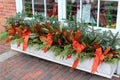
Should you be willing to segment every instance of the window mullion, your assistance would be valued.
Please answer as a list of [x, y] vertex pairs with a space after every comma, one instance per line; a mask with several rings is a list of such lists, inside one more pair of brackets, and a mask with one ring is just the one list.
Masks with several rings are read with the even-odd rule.
[[100, 0], [98, 0], [98, 6], [97, 17], [97, 27], [99, 27], [99, 23], [100, 13]]
[[66, 5], [66, 0], [58, 0], [58, 14], [59, 18], [58, 16], [59, 21], [64, 21], [61, 19], [66, 19], [66, 10], [67, 12], [66, 8], [67, 4]]
[[46, 2], [47, 4], [46, 0], [44, 0], [44, 7], [45, 17], [47, 17], [47, 5]]
[[16, 12], [22, 12], [23, 8], [23, 0], [16, 0]]
[[80, 23], [82, 19], [82, 0], [80, 0]]
[[34, 0], [32, 0], [32, 12], [34, 16], [35, 11], [34, 7], [35, 3], [34, 5]]
[[[120, 1], [118, 1], [118, 6], [117, 10], [118, 8], [117, 15], [117, 21], [116, 26], [116, 30], [120, 32], [120, 27], [119, 29], [120, 23]], [[120, 34], [120, 33], [119, 32], [119, 34]]]

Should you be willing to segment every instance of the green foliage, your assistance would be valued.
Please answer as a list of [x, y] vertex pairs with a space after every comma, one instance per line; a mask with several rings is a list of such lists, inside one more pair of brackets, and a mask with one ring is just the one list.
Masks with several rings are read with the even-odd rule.
[[71, 44], [69, 45], [65, 45], [63, 50], [60, 54], [59, 56], [62, 57], [64, 57], [68, 55], [72, 54], [72, 49], [73, 51]]
[[36, 12], [33, 16], [33, 20], [37, 23], [43, 22], [46, 21], [45, 17], [43, 17], [40, 13]]
[[0, 41], [3, 41], [1, 40], [6, 41], [8, 38], [8, 32], [6, 30], [5, 32], [1, 32], [0, 35]]
[[11, 44], [14, 44], [23, 43], [23, 39], [19, 39], [15, 38], [17, 39], [12, 40]]
[[111, 45], [112, 49], [116, 49], [117, 46], [120, 46], [120, 38], [118, 38], [118, 31], [116, 34], [112, 33], [109, 29], [109, 31], [103, 31], [103, 33], [101, 33], [98, 35], [96, 36], [100, 36], [99, 37], [101, 40], [101, 42], [103, 50], [105, 50], [105, 47], [106, 49], [109, 45], [110, 47]]
[[[53, 43], [49, 48], [49, 50], [53, 51], [55, 56], [58, 56], [62, 58], [66, 57], [68, 55], [73, 55], [77, 57], [82, 61], [89, 58], [95, 57], [95, 49], [97, 48], [93, 48], [92, 45], [96, 44], [100, 44], [100, 48], [101, 46], [103, 51], [109, 46], [113, 48], [110, 50], [114, 50], [117, 51], [117, 47], [115, 46], [120, 46], [120, 38], [118, 37], [118, 33], [115, 34], [110, 31], [102, 31], [99, 29], [94, 29], [94, 27], [88, 27], [88, 24], [80, 23], [81, 22], [76, 22], [76, 20], [70, 21], [72, 20], [65, 20], [65, 24], [60, 23], [57, 19], [58, 18], [54, 16], [47, 18], [43, 17], [41, 14], [37, 13], [34, 15], [32, 16], [34, 17], [28, 20], [25, 19], [25, 14], [24, 12], [22, 13], [18, 13], [14, 16], [13, 16], [6, 20], [6, 26], [9, 26], [14, 28], [17, 27], [22, 27], [23, 31], [26, 26], [31, 30], [32, 34], [29, 35], [29, 40], [28, 42], [29, 46], [33, 47], [35, 45], [38, 50], [41, 49], [42, 49], [46, 46], [46, 42], [40, 40], [40, 36], [44, 36], [44, 39], [42, 40], [46, 40], [47, 35], [50, 31], [52, 34], [52, 39], [57, 41], [52, 41], [58, 43], [56, 44]], [[72, 45], [73, 41], [69, 42], [68, 39], [71, 39], [71, 35], [69, 36], [65, 34], [68, 34], [67, 31], [68, 31], [72, 30], [73, 32], [72, 36], [75, 36], [78, 29], [79, 27], [80, 29], [81, 37], [79, 41], [80, 44], [83, 43], [86, 45], [85, 50], [79, 54], [75, 51], [73, 50]], [[119, 54], [114, 55], [112, 58], [105, 57], [107, 58], [104, 59], [108, 62], [117, 62], [120, 58], [120, 52], [119, 50]], [[8, 37], [8, 31], [6, 31], [0, 34], [0, 41], [1, 39], [6, 40]], [[15, 43], [21, 42], [22, 44], [23, 40], [18, 37], [13, 35], [12, 40], [14, 40]], [[58, 33], [54, 33], [56, 29], [59, 29]], [[46, 22], [50, 23], [50, 25], [48, 24], [49, 26], [46, 25]], [[64, 31], [67, 33], [63, 33], [63, 31]], [[62, 42], [57, 42], [58, 40]], [[37, 27], [38, 29], [35, 28]], [[58, 44], [59, 43], [61, 44]]]
[[90, 53], [82, 52], [79, 57], [79, 59], [81, 62], [87, 59], [90, 59], [94, 57], [95, 56], [94, 53]]
[[106, 63], [113, 64], [117, 64], [119, 60], [116, 58], [106, 58], [107, 62], [106, 60]]
[[60, 54], [63, 50], [64, 49], [57, 46], [51, 46], [50, 50], [53, 51], [55, 56], [59, 56]]
[[77, 31], [77, 24], [76, 20], [70, 21], [72, 20], [67, 20], [66, 18], [65, 22], [66, 24], [64, 28], [66, 30], [70, 30]]
[[19, 25], [24, 21], [25, 17], [25, 13], [24, 12], [20, 13], [21, 12], [18, 13], [14, 16], [12, 16], [6, 19], [6, 26], [10, 25], [8, 26], [13, 25], [13, 22], [15, 26], [15, 22], [18, 26]]

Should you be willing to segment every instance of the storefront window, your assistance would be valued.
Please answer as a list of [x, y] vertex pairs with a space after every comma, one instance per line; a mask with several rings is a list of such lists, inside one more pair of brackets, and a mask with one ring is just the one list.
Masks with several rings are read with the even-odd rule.
[[16, 8], [17, 8], [17, 12], [20, 11], [24, 10], [26, 13], [27, 17], [32, 17], [32, 14], [33, 16], [35, 12], [39, 12], [40, 13], [44, 16], [46, 17], [57, 16], [59, 21], [64, 22], [64, 19], [68, 19], [72, 21], [75, 20], [78, 22], [83, 22], [81, 23], [88, 24], [90, 26], [94, 26], [95, 28], [99, 28], [105, 30], [111, 30], [116, 31], [114, 30], [120, 31], [119, 27], [120, 23], [120, 18], [119, 20], [120, 14], [120, 0], [16, 0], [16, 1], [18, 5]]

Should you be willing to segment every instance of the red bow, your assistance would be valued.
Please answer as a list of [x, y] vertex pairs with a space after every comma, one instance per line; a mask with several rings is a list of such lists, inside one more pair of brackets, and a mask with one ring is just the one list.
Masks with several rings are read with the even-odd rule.
[[28, 28], [26, 28], [23, 32], [22, 38], [24, 38], [23, 47], [23, 51], [25, 51], [27, 49], [29, 36], [31, 33], [30, 29], [29, 31]]
[[80, 43], [76, 41], [74, 41], [72, 45], [74, 50], [78, 52], [76, 53], [81, 53], [85, 48], [86, 47], [82, 44], [78, 44]]
[[98, 67], [100, 63], [100, 62], [104, 60], [104, 55], [102, 54], [102, 50], [103, 49], [100, 48], [96, 49], [96, 53], [95, 51], [96, 55], [94, 59], [94, 62], [92, 66], [92, 73], [95, 73], [96, 72]]
[[[82, 52], [85, 48], [85, 46], [84, 45], [79, 43], [80, 42], [74, 41], [72, 45], [74, 50], [77, 51], [78, 54]], [[79, 62], [79, 61], [78, 57], [77, 60], [76, 58], [73, 64], [72, 69], [75, 69], [77, 66]]]

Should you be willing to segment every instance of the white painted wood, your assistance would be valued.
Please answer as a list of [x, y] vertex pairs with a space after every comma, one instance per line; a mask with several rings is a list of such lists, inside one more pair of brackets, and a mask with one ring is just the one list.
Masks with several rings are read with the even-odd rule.
[[35, 3], [34, 5], [34, 0], [32, 0], [32, 13], [34, 16], [35, 13], [35, 9], [34, 7]]
[[46, 2], [47, 4], [46, 0], [44, 0], [44, 12], [45, 12], [44, 16], [47, 17], [47, 6]]
[[[73, 64], [75, 58], [72, 56], [72, 58], [65, 60], [67, 59], [60, 59], [59, 57], [55, 57], [52, 51], [47, 51], [49, 52], [45, 53], [41, 50], [37, 50], [35, 47], [37, 46], [34, 46], [30, 48], [28, 47], [26, 51], [23, 51], [22, 48], [22, 44], [21, 46], [17, 48], [17, 45], [15, 44], [11, 44], [11, 49], [21, 52], [27, 54], [40, 58], [51, 61], [57, 63], [67, 66], [71, 67]], [[105, 77], [110, 78], [112, 77], [116, 69], [116, 66], [118, 65], [112, 65], [105, 63], [101, 63], [103, 64], [100, 64], [96, 73], [95, 74]], [[90, 59], [86, 60], [82, 62], [79, 63], [77, 69], [85, 71], [91, 73], [92, 63], [93, 65], [93, 59]]]
[[[82, 0], [80, 0], [80, 21], [81, 23], [82, 13]], [[79, 15], [79, 14], [78, 13], [78, 15]], [[78, 21], [79, 21], [79, 20], [78, 19]]]
[[15, 0], [16, 2], [16, 12], [22, 12], [23, 8], [23, 2], [22, 1], [24, 0]]
[[120, 34], [120, 0], [118, 0], [118, 7], [117, 18], [117, 22], [116, 25], [117, 23], [116, 27], [117, 25], [116, 29]]
[[99, 17], [100, 13], [100, 2], [102, 1], [98, 0], [98, 4], [97, 8], [98, 6], [97, 10], [98, 8], [97, 15], [97, 27], [99, 27], [99, 23], [100, 15]]
[[65, 21], [62, 19], [66, 19], [66, 0], [58, 0], [58, 17], [59, 15], [58, 20], [62, 22], [63, 21]]
[[116, 74], [120, 76], [120, 60], [118, 63], [117, 70]]

